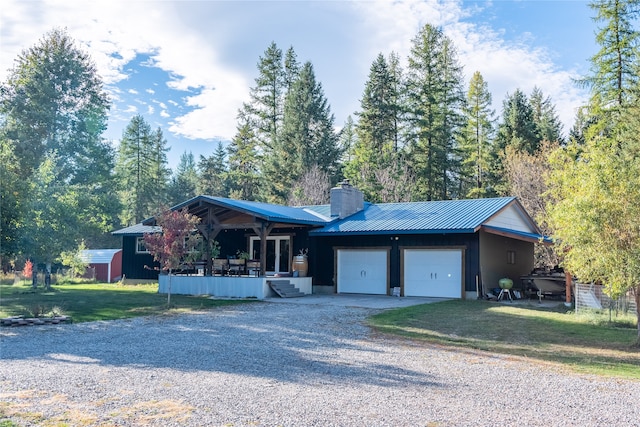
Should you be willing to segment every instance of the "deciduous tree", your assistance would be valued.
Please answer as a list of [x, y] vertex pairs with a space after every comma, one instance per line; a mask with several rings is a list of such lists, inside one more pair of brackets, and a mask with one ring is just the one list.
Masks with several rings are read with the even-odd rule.
[[70, 183], [90, 181], [96, 182], [110, 172], [102, 164], [106, 156], [111, 154], [101, 135], [106, 128], [109, 101], [95, 66], [88, 55], [77, 47], [65, 30], [55, 29], [45, 35], [37, 44], [21, 53], [17, 58], [7, 80], [0, 89], [0, 111], [5, 118], [3, 124], [5, 137], [13, 141], [15, 153], [21, 165], [21, 177], [27, 179], [39, 166], [47, 152], [55, 151], [61, 160], [59, 175]]
[[155, 233], [147, 233], [143, 236], [146, 247], [154, 258], [154, 260], [160, 264], [160, 269], [168, 273], [168, 282], [167, 305], [170, 306], [171, 292], [171, 277], [173, 270], [178, 269], [191, 255], [200, 244], [201, 236], [195, 233], [200, 218], [191, 215], [186, 208], [181, 210], [165, 210], [155, 216], [155, 224], [161, 228], [161, 232]]

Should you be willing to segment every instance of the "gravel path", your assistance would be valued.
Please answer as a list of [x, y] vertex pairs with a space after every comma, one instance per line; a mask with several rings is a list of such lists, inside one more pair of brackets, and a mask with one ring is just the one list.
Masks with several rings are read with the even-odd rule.
[[269, 303], [234, 306], [203, 313], [67, 325], [0, 329], [0, 414], [19, 425], [118, 426], [568, 426], [640, 426], [640, 382], [571, 374], [559, 369], [519, 359], [459, 350], [447, 350], [373, 335], [363, 320], [377, 310], [363, 308]]

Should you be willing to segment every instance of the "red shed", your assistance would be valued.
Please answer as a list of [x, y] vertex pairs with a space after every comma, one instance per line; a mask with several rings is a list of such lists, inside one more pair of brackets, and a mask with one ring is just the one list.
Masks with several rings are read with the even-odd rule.
[[81, 254], [82, 259], [89, 264], [90, 267], [95, 269], [95, 278], [97, 281], [111, 283], [120, 279], [122, 275], [122, 249], [97, 249], [95, 250], [83, 250]]

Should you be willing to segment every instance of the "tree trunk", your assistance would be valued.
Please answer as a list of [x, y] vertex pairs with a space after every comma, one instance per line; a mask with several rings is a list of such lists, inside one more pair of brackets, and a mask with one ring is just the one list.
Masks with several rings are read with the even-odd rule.
[[640, 347], [640, 285], [639, 285], [632, 289], [632, 294], [634, 295], [635, 299], [636, 308], [637, 322], [637, 330], [638, 334], [637, 339], [635, 345], [636, 347]]
[[168, 272], [168, 283], [167, 302], [167, 307], [170, 308], [171, 290], [171, 285], [172, 269], [169, 269]]

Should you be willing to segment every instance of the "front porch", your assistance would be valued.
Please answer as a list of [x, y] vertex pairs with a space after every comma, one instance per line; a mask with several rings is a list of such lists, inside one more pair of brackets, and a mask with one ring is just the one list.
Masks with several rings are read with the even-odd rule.
[[[286, 277], [266, 276], [262, 277], [234, 276], [171, 275], [171, 294], [192, 295], [208, 295], [225, 298], [252, 298], [261, 299], [277, 296], [267, 283], [271, 280], [287, 280], [306, 295], [312, 295], [312, 277]], [[159, 277], [159, 293], [168, 293], [169, 287], [169, 276], [162, 273]]]

